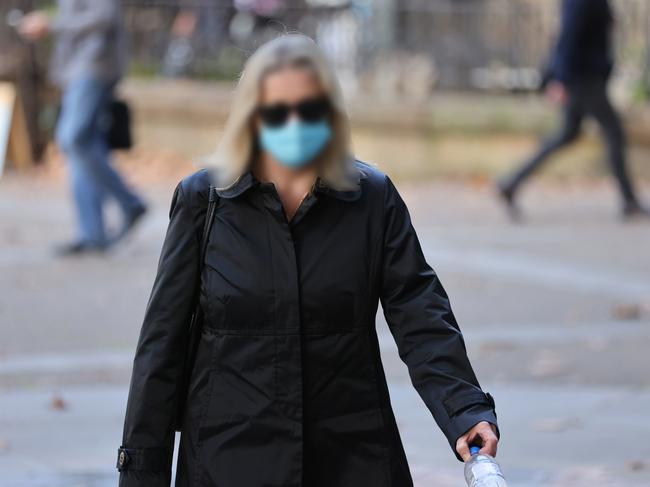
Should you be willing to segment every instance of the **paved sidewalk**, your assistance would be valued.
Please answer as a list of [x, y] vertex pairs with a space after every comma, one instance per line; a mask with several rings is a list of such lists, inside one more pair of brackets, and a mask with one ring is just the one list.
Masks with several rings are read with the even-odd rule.
[[[647, 418], [650, 407], [650, 332], [650, 221], [622, 225], [615, 220], [614, 196], [606, 185], [532, 188], [524, 202], [530, 219], [524, 226], [510, 225], [486, 189], [451, 183], [398, 185], [411, 209], [426, 254], [445, 284], [466, 337], [468, 349], [482, 383], [496, 398], [503, 436], [499, 457], [512, 487], [650, 486], [650, 423]], [[13, 176], [0, 180], [0, 368], [0, 487], [103, 487], [117, 485], [113, 459], [120, 440], [131, 358], [152, 280], [166, 221], [172, 182], [147, 188], [153, 212], [128, 242], [107, 256], [70, 260], [53, 260], [49, 245], [69, 235], [70, 213], [64, 187], [46, 181], [34, 184]], [[462, 470], [410, 383], [381, 315], [378, 321], [385, 366], [399, 423], [417, 487], [462, 487]]]
[[[518, 439], [519, 451], [504, 443], [501, 459], [511, 487], [553, 486], [580, 487], [600, 487], [616, 485], [647, 485], [648, 474], [622, 471], [615, 461], [595, 464], [591, 448], [584, 445], [599, 445], [611, 438], [608, 449], [627, 449], [628, 439], [618, 436], [621, 428], [632, 430], [645, 421], [650, 401], [650, 391], [643, 394], [615, 389], [602, 390], [590, 389], [572, 391], [557, 387], [513, 387], [495, 386], [490, 389], [500, 398], [500, 411], [504, 438], [512, 438], [518, 431], [534, 429], [536, 424], [530, 417], [562, 417], [566, 415], [566, 405], [570, 403], [572, 411], [582, 410], [582, 418], [573, 418], [566, 426], [566, 431], [538, 433], [533, 437]], [[126, 389], [123, 385], [67, 387], [64, 394], [69, 407], [66, 411], [55, 411], [47, 408], [51, 393], [47, 390], [20, 390], [3, 395], [3, 413], [0, 418], [3, 433], [12, 439], [11, 450], [0, 455], [1, 485], [9, 487], [102, 487], [116, 485], [116, 475], [112, 462], [120, 436]], [[390, 389], [415, 481], [417, 486], [458, 487], [462, 485], [462, 465], [449, 459], [448, 447], [436, 430], [432, 420], [411, 388], [401, 383]], [[623, 419], [615, 420], [604, 410], [624, 406], [633, 401], [635, 406]]]

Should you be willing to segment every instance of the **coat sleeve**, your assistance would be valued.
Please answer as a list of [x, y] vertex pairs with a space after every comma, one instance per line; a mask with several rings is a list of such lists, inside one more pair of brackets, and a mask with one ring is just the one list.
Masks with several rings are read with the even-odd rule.
[[183, 367], [187, 329], [193, 310], [194, 296], [199, 270], [199, 236], [197, 232], [196, 222], [200, 217], [187, 199], [181, 182], [176, 189], [172, 201], [169, 224], [159, 260], [157, 273], [146, 311], [135, 356], [123, 433], [123, 444], [128, 460], [124, 468], [120, 468], [121, 449], [118, 455], [118, 468], [121, 469], [119, 487], [169, 487], [171, 479], [171, 466], [175, 429], [175, 410], [179, 393], [178, 386]]
[[579, 42], [584, 33], [585, 29], [590, 21], [589, 14], [591, 6], [589, 0], [564, 0], [562, 4], [561, 13], [561, 23], [558, 41], [554, 52], [553, 73], [555, 79], [563, 83], [568, 83], [572, 81], [575, 74], [575, 66], [579, 61], [580, 55]]
[[384, 234], [380, 299], [386, 320], [397, 345], [400, 356], [407, 366], [413, 384], [444, 434], [456, 455], [455, 444], [458, 438], [479, 422], [484, 421], [497, 425], [492, 397], [482, 391], [467, 356], [465, 344], [458, 325], [450, 307], [449, 299], [437, 276], [426, 261], [405, 204], [390, 180], [387, 177], [384, 205]]

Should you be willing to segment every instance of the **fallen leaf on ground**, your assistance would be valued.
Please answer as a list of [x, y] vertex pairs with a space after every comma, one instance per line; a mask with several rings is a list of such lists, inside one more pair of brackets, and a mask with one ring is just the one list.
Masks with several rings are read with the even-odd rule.
[[642, 309], [640, 305], [635, 303], [622, 303], [615, 305], [612, 309], [612, 314], [613, 318], [621, 320], [637, 320], [641, 319], [642, 313]]
[[67, 404], [63, 398], [59, 395], [56, 394], [51, 398], [50, 403], [50, 407], [51, 409], [61, 411], [67, 409]]

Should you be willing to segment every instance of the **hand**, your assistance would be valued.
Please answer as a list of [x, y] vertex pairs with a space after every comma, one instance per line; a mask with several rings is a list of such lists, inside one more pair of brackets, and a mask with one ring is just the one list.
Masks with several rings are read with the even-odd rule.
[[469, 449], [469, 445], [482, 445], [479, 453], [489, 455], [495, 458], [497, 450], [498, 440], [496, 433], [496, 426], [484, 421], [477, 424], [458, 439], [456, 443], [456, 450], [464, 461], [468, 461], [471, 457]]
[[18, 27], [18, 31], [21, 36], [29, 40], [35, 41], [47, 35], [49, 28], [49, 17], [43, 11], [35, 11], [24, 16]]
[[546, 90], [546, 96], [553, 104], [558, 105], [563, 105], [567, 102], [568, 98], [568, 92], [565, 86], [560, 82], [555, 80], [548, 83]]

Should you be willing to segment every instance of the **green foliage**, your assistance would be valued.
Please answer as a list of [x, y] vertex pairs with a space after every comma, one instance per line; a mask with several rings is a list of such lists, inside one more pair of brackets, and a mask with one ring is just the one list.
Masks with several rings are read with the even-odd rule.
[[639, 103], [645, 103], [650, 101], [650, 82], [641, 80], [635, 84], [632, 90], [632, 101]]

